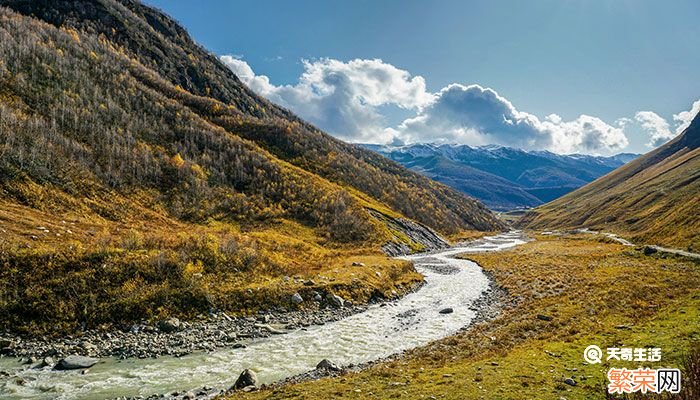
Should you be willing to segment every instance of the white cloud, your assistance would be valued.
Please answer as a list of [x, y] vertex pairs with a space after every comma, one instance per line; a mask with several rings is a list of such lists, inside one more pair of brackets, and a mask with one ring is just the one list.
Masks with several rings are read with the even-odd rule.
[[[623, 150], [630, 143], [624, 129], [643, 131], [649, 136], [649, 146], [656, 147], [667, 141], [687, 127], [692, 119], [700, 110], [700, 100], [696, 101], [690, 110], [673, 115], [674, 128], [663, 118], [651, 111], [640, 111], [633, 116], [620, 118], [611, 125], [594, 116], [582, 115], [568, 122], [556, 114], [551, 114], [541, 119], [534, 115], [517, 109], [511, 102], [492, 89], [474, 85], [450, 84], [436, 93], [428, 92], [425, 79], [377, 59], [357, 59], [346, 62], [327, 58], [311, 61], [303, 60], [304, 71], [294, 85], [273, 85], [267, 76], [257, 75], [249, 65], [238, 56], [225, 55], [220, 58], [241, 80], [257, 93], [282, 106], [288, 108], [302, 117], [339, 138], [353, 142], [387, 143], [392, 142], [444, 142], [474, 145], [497, 144], [527, 149], [548, 150], [559, 153], [608, 154]], [[396, 126], [389, 126], [384, 114], [384, 106], [393, 106], [416, 113]]]
[[656, 147], [664, 143], [674, 137], [676, 135], [671, 130], [668, 122], [657, 114], [651, 111], [640, 111], [635, 114], [635, 120], [640, 124], [642, 129], [649, 135], [650, 141], [647, 146], [652, 147]]
[[666, 119], [651, 111], [641, 111], [636, 113], [633, 120], [625, 118], [621, 119], [623, 127], [635, 124], [648, 135], [649, 141], [646, 145], [651, 148], [657, 147], [669, 141], [684, 131], [690, 124], [693, 119], [700, 111], [700, 100], [696, 100], [692, 105], [690, 110], [680, 112], [673, 115], [673, 124], [669, 123]]
[[700, 100], [696, 100], [693, 104], [690, 110], [681, 112], [673, 115], [673, 119], [679, 124], [676, 128], [676, 133], [679, 134], [685, 130], [690, 124], [693, 119], [700, 111]]
[[225, 55], [220, 57], [221, 61], [235, 73], [241, 81], [245, 83], [250, 89], [263, 96], [267, 97], [275, 90], [275, 86], [271, 84], [268, 77], [263, 75], [256, 75], [250, 66], [244, 61], [237, 56], [233, 55]]
[[588, 153], [606, 153], [622, 149], [628, 144], [626, 136], [621, 128], [612, 126], [595, 117], [583, 115], [572, 121], [563, 121], [559, 115], [552, 114], [542, 120], [531, 114], [517, 110], [512, 103], [493, 90], [476, 85], [465, 86], [453, 83], [439, 91], [434, 101], [420, 111], [417, 116], [407, 119], [397, 128], [396, 133], [407, 142], [417, 142], [446, 141], [473, 145], [490, 144], [498, 144], [527, 149], [545, 149], [561, 153], [583, 152]]
[[386, 142], [392, 139], [391, 133], [387, 130], [384, 118], [377, 108], [384, 105], [392, 105], [406, 109], [417, 109], [431, 101], [434, 96], [426, 91], [425, 80], [419, 76], [412, 77], [408, 72], [397, 68], [378, 59], [370, 60], [353, 60], [346, 62], [330, 59], [322, 59], [314, 61], [303, 60], [304, 71], [296, 84], [276, 86], [271, 84], [269, 78], [263, 75], [256, 75], [245, 61], [231, 56], [222, 56], [221, 60], [245, 83], [254, 91], [283, 106], [290, 109], [304, 118], [335, 135], [350, 141]]

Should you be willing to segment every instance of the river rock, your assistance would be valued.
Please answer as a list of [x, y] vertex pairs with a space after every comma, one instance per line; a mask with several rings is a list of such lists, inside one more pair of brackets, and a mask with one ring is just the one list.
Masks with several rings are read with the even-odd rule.
[[292, 295], [291, 300], [294, 304], [299, 304], [303, 302], [304, 300], [302, 296], [297, 292]]
[[343, 298], [337, 295], [331, 294], [327, 297], [328, 302], [333, 306], [339, 308], [343, 307], [344, 303], [345, 302]]
[[240, 390], [250, 386], [257, 387], [258, 383], [257, 376], [255, 372], [249, 369], [245, 369], [239, 376], [234, 384], [231, 389], [234, 390]]
[[323, 359], [322, 361], [317, 364], [316, 369], [318, 370], [339, 371], [342, 369], [328, 359]]
[[441, 314], [449, 314], [454, 312], [453, 308], [449, 307], [442, 309], [438, 312]]
[[177, 318], [169, 318], [167, 319], [162, 321], [158, 324], [158, 328], [162, 331], [166, 333], [170, 333], [178, 331], [182, 329], [182, 325], [179, 319]]
[[51, 357], [45, 357], [38, 363], [31, 368], [36, 369], [40, 369], [46, 367], [53, 367], [54, 365], [54, 359]]
[[53, 369], [60, 370], [65, 370], [82, 369], [91, 367], [99, 362], [99, 359], [94, 358], [75, 355], [71, 355], [64, 358], [59, 361]]

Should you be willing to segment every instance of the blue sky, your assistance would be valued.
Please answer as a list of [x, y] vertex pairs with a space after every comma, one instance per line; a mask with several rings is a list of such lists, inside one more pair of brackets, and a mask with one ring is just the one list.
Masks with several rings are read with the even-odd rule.
[[474, 144], [496, 143], [526, 148], [544, 148], [559, 152], [610, 153], [622, 151], [644, 152], [673, 136], [686, 122], [683, 118], [700, 97], [700, 51], [699, 1], [621, 0], [451, 1], [229, 1], [145, 0], [179, 20], [197, 41], [218, 55], [229, 55], [234, 72], [250, 75], [244, 81], [261, 94], [289, 108], [337, 136], [350, 141], [441, 141]]

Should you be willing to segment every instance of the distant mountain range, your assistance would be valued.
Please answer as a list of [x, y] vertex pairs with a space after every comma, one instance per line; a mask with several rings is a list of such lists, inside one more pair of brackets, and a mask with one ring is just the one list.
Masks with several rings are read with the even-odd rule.
[[492, 209], [503, 210], [526, 207], [534, 207], [558, 198], [573, 190], [582, 186], [638, 157], [637, 154], [623, 153], [608, 157], [593, 156], [577, 154], [561, 155], [545, 151], [529, 151], [494, 145], [475, 147], [464, 145], [438, 144], [416, 144], [400, 146], [365, 144], [364, 147], [381, 154], [413, 170], [465, 193], [480, 200]]

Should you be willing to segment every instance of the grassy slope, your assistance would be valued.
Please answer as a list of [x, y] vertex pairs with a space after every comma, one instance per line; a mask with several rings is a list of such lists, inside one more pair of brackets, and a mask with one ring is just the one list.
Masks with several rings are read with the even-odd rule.
[[[119, 326], [144, 319], [160, 319], [170, 316], [193, 318], [214, 308], [245, 315], [259, 310], [313, 308], [314, 303], [292, 304], [291, 295], [298, 291], [306, 300], [313, 297], [312, 291], [337, 294], [361, 304], [373, 296], [392, 296], [392, 290], [402, 294], [423, 279], [408, 262], [388, 258], [375, 249], [350, 245], [330, 245], [312, 229], [291, 221], [282, 220], [257, 226], [248, 225], [243, 229], [235, 224], [213, 221], [203, 224], [192, 224], [160, 216], [116, 223], [92, 214], [67, 213], [58, 215], [7, 202], [0, 202], [0, 293], [0, 320], [5, 328], [22, 333], [64, 333], [86, 328]], [[367, 266], [360, 268], [350, 266], [354, 262], [362, 262]], [[314, 280], [312, 287], [304, 285], [306, 280]]]
[[[692, 261], [674, 258], [647, 257], [627, 247], [583, 237], [541, 238], [511, 251], [467, 256], [481, 264], [517, 300], [493, 321], [480, 324], [467, 331], [410, 352], [400, 360], [379, 364], [366, 371], [234, 397], [279, 399], [296, 398], [349, 398], [462, 399], [466, 398], [501, 399], [549, 399], [563, 397], [570, 399], [602, 399], [606, 370], [612, 366], [636, 367], [635, 363], [587, 365], [582, 360], [583, 349], [591, 343], [604, 347], [662, 347], [662, 362], [653, 366], [678, 366], [683, 353], [700, 340], [700, 298], [696, 290], [700, 283], [700, 266]], [[572, 375], [579, 384], [575, 387], [563, 384], [563, 379]], [[538, 314], [553, 316], [550, 322], [537, 319]], [[630, 329], [615, 329], [624, 324]]]
[[632, 241], [645, 242], [682, 248], [700, 249], [700, 162], [700, 121], [697, 117], [690, 127], [678, 138], [581, 188], [561, 198], [538, 208], [524, 217], [520, 224], [526, 227], [544, 229], [554, 229], [584, 227], [612, 231], [628, 236]]

